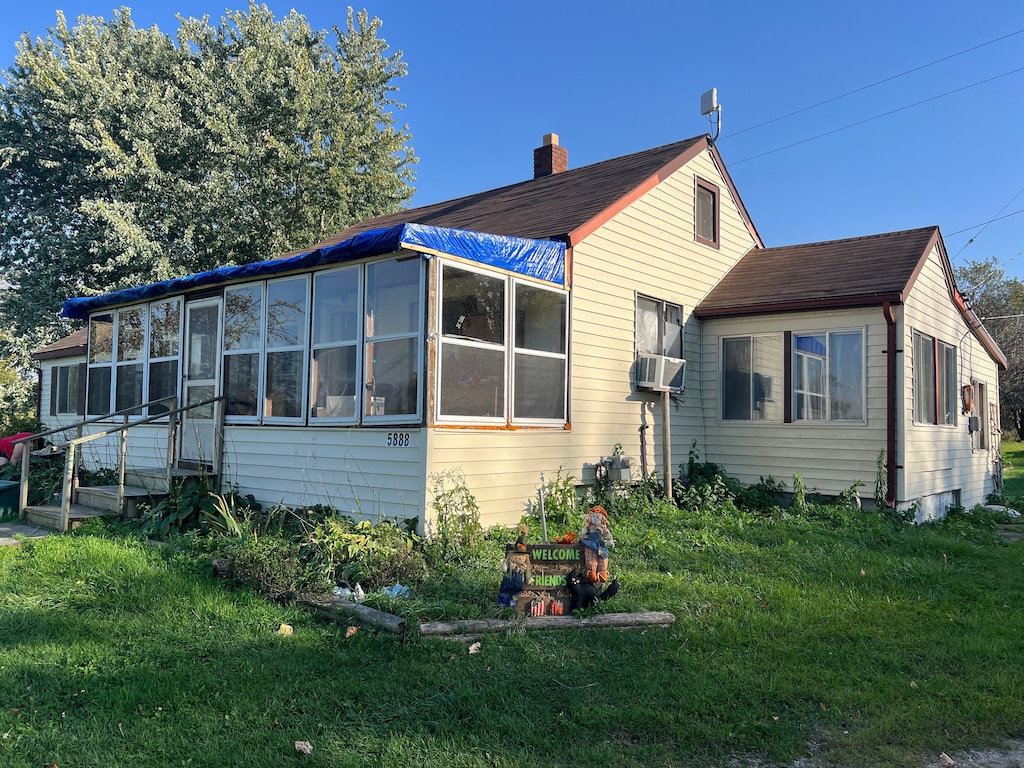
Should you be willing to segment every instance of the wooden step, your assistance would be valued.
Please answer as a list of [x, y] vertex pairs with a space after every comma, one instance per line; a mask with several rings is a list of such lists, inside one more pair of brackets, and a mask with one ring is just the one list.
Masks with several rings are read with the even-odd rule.
[[[126, 468], [125, 476], [126, 484], [136, 487], [140, 487], [159, 494], [165, 494], [169, 493], [166, 468]], [[186, 468], [174, 468], [171, 473], [171, 481], [177, 483], [184, 480], [206, 476], [208, 485], [212, 489], [216, 488], [216, 476], [208, 473]]]
[[[118, 486], [114, 485], [106, 486], [82, 486], [77, 491], [77, 504], [87, 507], [95, 508], [115, 515], [118, 514]], [[145, 502], [154, 501], [161, 496], [141, 487], [125, 486], [124, 491], [124, 506], [123, 517], [133, 519], [139, 516], [138, 502]]]
[[[24, 513], [26, 521], [42, 528], [59, 531], [61, 520], [61, 507], [52, 505], [25, 506]], [[77, 527], [86, 520], [96, 517], [116, 516], [116, 513], [72, 503], [69, 513], [69, 530]]]

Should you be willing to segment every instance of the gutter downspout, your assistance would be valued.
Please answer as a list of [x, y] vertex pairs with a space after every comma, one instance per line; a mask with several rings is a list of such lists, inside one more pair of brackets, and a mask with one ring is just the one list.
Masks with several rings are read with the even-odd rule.
[[893, 509], [896, 505], [897, 465], [896, 455], [897, 443], [897, 359], [897, 330], [895, 316], [890, 302], [885, 301], [882, 308], [887, 327], [886, 396], [887, 401], [886, 414], [886, 504]]

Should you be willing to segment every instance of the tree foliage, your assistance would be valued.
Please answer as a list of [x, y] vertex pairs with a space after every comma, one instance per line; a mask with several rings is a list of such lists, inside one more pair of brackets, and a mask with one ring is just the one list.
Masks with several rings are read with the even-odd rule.
[[1008, 369], [999, 374], [999, 387], [1003, 429], [1014, 428], [1019, 435], [1024, 435], [1024, 283], [1014, 278], [1008, 278], [993, 258], [979, 262], [971, 261], [956, 270], [957, 284], [975, 312], [981, 319], [1008, 359]]
[[380, 21], [348, 9], [346, 27], [317, 32], [295, 11], [277, 21], [266, 7], [250, 1], [247, 11], [228, 12], [215, 26], [209, 19], [182, 18], [175, 36], [136, 27], [124, 6], [109, 20], [83, 16], [70, 28], [61, 12], [44, 38], [21, 37], [16, 58], [0, 89], [0, 272], [11, 288], [0, 292], [0, 306], [25, 350], [68, 331], [57, 316], [67, 297], [95, 294], [231, 264], [249, 263], [307, 247], [366, 217], [399, 209], [411, 197], [413, 154], [407, 127], [395, 125], [395, 79], [406, 74], [405, 63], [378, 35]]

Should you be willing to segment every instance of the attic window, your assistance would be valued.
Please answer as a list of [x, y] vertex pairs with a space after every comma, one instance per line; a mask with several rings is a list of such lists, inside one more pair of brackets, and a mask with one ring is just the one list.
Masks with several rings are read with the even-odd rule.
[[695, 180], [695, 239], [699, 242], [717, 248], [719, 244], [719, 187], [698, 177]]

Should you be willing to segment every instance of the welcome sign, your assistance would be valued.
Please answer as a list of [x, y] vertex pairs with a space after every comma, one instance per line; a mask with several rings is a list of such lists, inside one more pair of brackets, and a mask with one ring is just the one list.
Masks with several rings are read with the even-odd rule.
[[539, 544], [527, 544], [525, 552], [517, 551], [516, 546], [510, 543], [506, 548], [506, 555], [525, 555], [527, 561], [524, 588], [516, 600], [516, 611], [537, 616], [566, 614], [569, 609], [571, 597], [566, 585], [566, 575], [574, 570], [582, 570], [584, 561], [583, 551], [581, 545]]

